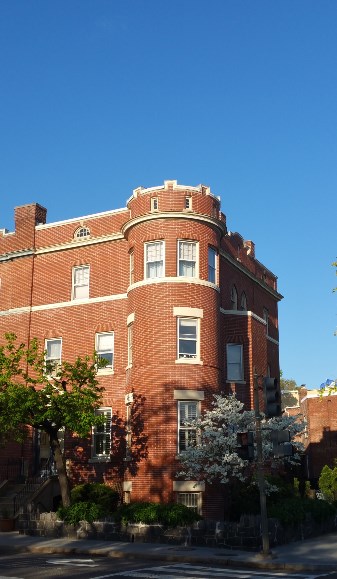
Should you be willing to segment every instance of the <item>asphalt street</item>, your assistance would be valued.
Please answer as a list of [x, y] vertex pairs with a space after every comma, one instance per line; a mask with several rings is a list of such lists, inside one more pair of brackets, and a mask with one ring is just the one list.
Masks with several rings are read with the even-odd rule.
[[289, 571], [255, 570], [235, 568], [222, 568], [211, 565], [199, 565], [187, 563], [177, 563], [171, 564], [149, 561], [129, 561], [125, 559], [118, 560], [102, 557], [51, 555], [47, 554], [39, 556], [26, 553], [0, 557], [0, 579], [66, 579], [70, 578], [95, 579], [123, 578], [144, 579], [274, 579], [321, 579], [325, 578], [337, 579], [337, 573], [290, 573]]

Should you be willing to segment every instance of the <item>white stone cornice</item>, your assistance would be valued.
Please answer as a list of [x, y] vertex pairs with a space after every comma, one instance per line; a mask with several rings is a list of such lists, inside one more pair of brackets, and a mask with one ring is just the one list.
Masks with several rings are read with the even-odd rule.
[[15, 251], [6, 253], [0, 256], [0, 262], [9, 261], [13, 260], [14, 259], [25, 257], [34, 255], [34, 250], [32, 249], [22, 249], [24, 250]]
[[42, 230], [62, 226], [66, 224], [72, 224], [70, 223], [78, 224], [82, 221], [97, 219], [104, 217], [106, 217], [120, 213], [127, 212], [127, 208], [121, 208], [119, 209], [110, 210], [103, 212], [97, 213], [69, 219], [49, 223], [45, 224], [41, 224], [36, 226], [36, 230]]
[[268, 340], [278, 346], [279, 346], [279, 341], [275, 340], [275, 339], [268, 335], [267, 337], [267, 341]]
[[127, 291], [128, 293], [132, 290], [143, 286], [167, 283], [193, 284], [198, 285], [209, 287], [216, 290], [217, 292], [221, 292], [219, 286], [205, 280], [202, 280], [198, 278], [188, 277], [178, 276], [180, 277], [173, 277], [151, 278], [147, 279], [136, 282], [128, 287]]
[[30, 313], [31, 309], [29, 306], [28, 307], [14, 308], [7, 310], [0, 311], [0, 317], [5, 316], [15, 315], [26, 314]]
[[205, 223], [224, 234], [225, 234], [227, 230], [225, 222], [220, 221], [207, 215], [195, 213], [185, 212], [177, 212], [172, 211], [168, 212], [151, 213], [139, 216], [128, 221], [121, 228], [124, 235], [128, 232], [128, 230], [136, 225], [149, 221], [161, 219], [180, 219], [196, 221], [201, 223]]
[[7, 310], [0, 311], [0, 316], [6, 316], [22, 314], [31, 312], [35, 312], [49, 310], [66, 308], [71, 307], [79, 307], [94, 304], [113, 301], [126, 299], [128, 294], [117, 294], [113, 295], [104, 296], [93, 298], [88, 298], [80, 300], [76, 300], [64, 302], [60, 302], [29, 307], [15, 308]]
[[266, 326], [266, 321], [262, 318], [257, 315], [253, 312], [249, 310], [232, 310], [234, 309], [227, 310], [223, 308], [220, 307], [220, 312], [225, 315], [229, 315], [242, 316], [251, 317]]

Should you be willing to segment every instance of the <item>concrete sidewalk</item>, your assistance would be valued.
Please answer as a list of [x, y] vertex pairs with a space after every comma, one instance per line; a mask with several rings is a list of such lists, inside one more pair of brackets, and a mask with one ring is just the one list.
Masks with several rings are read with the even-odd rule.
[[151, 560], [172, 562], [177, 561], [197, 564], [212, 563], [218, 566], [244, 567], [285, 570], [292, 571], [337, 571], [337, 532], [321, 536], [310, 540], [274, 547], [270, 556], [264, 557], [260, 554], [246, 551], [232, 550], [222, 547], [184, 546], [166, 544], [150, 543], [111, 542], [107, 541], [60, 538], [55, 539], [22, 535], [17, 532], [0, 533], [0, 555], [28, 552], [38, 554], [45, 553], [99, 556], [121, 558]]

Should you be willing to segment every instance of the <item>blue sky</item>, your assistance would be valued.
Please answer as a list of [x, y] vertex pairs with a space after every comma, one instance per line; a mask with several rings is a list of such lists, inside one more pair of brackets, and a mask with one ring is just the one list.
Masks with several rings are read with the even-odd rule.
[[223, 212], [227, 215], [228, 228], [256, 242], [256, 257], [279, 277], [279, 291], [285, 296], [279, 307], [280, 337], [280, 362], [284, 375], [312, 388], [337, 375], [337, 338], [333, 335], [337, 325], [337, 295], [331, 292], [337, 281], [332, 263], [336, 259], [337, 169], [337, 6], [336, 0], [60, 0], [0, 0], [0, 226], [13, 230], [13, 206], [37, 201], [48, 208], [48, 222], [124, 207], [134, 187], [161, 185], [165, 179], [177, 179], [180, 184], [208, 184], [214, 194], [221, 196]]

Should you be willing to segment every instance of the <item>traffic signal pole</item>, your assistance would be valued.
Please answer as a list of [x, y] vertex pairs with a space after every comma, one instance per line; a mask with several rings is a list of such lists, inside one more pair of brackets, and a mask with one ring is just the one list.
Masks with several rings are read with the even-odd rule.
[[261, 528], [262, 540], [262, 554], [265, 556], [270, 555], [270, 548], [268, 528], [268, 520], [266, 500], [265, 483], [263, 468], [262, 432], [261, 431], [261, 418], [259, 400], [259, 377], [254, 369], [254, 400], [255, 422], [255, 432], [257, 456], [257, 475], [259, 491], [260, 501]]

